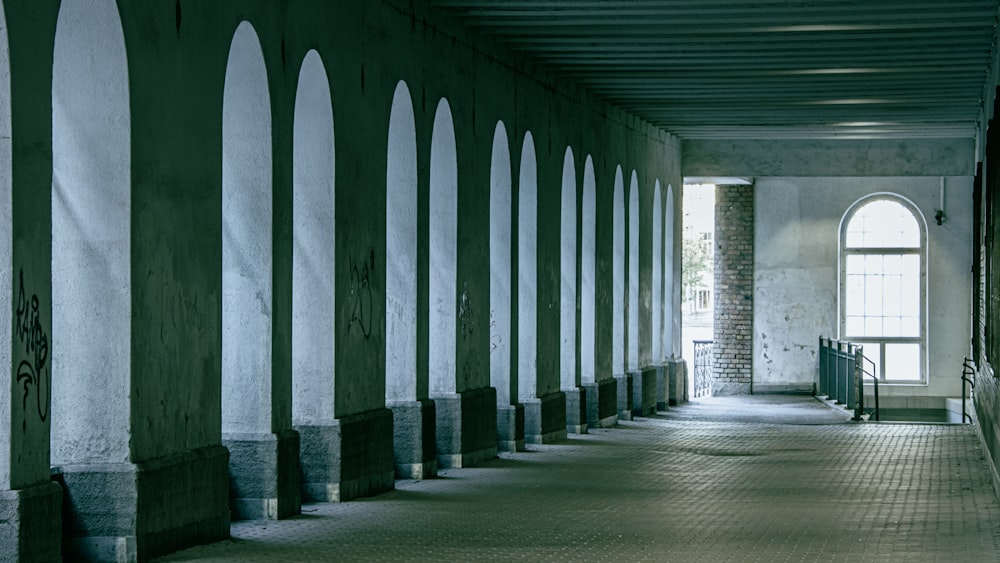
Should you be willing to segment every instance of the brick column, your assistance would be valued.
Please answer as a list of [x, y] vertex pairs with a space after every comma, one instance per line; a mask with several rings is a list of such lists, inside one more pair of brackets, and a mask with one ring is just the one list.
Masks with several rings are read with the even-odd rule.
[[716, 186], [714, 286], [715, 297], [713, 363], [713, 395], [747, 394], [752, 391], [753, 270], [754, 250], [753, 244], [754, 228], [754, 193], [752, 185], [726, 186]]

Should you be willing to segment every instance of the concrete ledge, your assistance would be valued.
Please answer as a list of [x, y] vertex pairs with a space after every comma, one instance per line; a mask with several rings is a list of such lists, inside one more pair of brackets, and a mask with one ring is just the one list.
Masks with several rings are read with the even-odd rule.
[[520, 399], [525, 408], [525, 439], [527, 443], [537, 443], [542, 444], [562, 441], [567, 438], [565, 396], [562, 392], [554, 392], [537, 399]]
[[585, 389], [581, 387], [574, 387], [576, 388], [562, 390], [566, 399], [566, 425], [567, 433], [576, 434], [587, 434], [587, 393]]
[[619, 420], [632, 420], [633, 398], [633, 375], [630, 373], [614, 375], [617, 389], [617, 407]]
[[438, 468], [447, 468], [470, 467], [496, 457], [497, 451], [496, 426], [497, 422], [496, 403], [496, 390], [490, 387], [461, 391], [455, 394], [434, 396], [436, 412], [436, 439]]
[[712, 396], [721, 396], [744, 395], [751, 394], [751, 383], [741, 383], [723, 382], [716, 380], [712, 382]]
[[523, 404], [515, 404], [513, 405], [497, 405], [497, 446], [500, 451], [525, 451], [525, 409]]
[[633, 417], [638, 416], [649, 416], [655, 414], [656, 408], [656, 369], [653, 365], [636, 372], [632, 372], [633, 382], [633, 402], [632, 413]]
[[300, 446], [298, 433], [292, 429], [277, 433], [255, 434], [223, 434], [223, 444], [230, 452], [229, 468], [230, 484], [230, 507], [232, 518], [253, 520], [286, 518], [299, 513], [301, 509], [301, 495], [299, 457]]
[[431, 478], [437, 476], [436, 427], [436, 407], [434, 401], [427, 399], [417, 401], [392, 403], [387, 405], [392, 413], [392, 444], [395, 476], [402, 479], [418, 479]]
[[0, 561], [18, 561], [26, 563], [55, 562], [61, 561], [62, 519], [61, 508], [63, 492], [58, 483], [47, 482], [23, 489], [0, 491]]
[[814, 395], [816, 390], [813, 382], [804, 383], [793, 383], [774, 385], [767, 385], [755, 384], [752, 388], [754, 394], [791, 394]]

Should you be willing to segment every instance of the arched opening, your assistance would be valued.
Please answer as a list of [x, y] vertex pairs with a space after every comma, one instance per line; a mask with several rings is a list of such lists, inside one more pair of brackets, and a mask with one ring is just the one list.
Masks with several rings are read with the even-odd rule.
[[595, 321], [596, 300], [595, 295], [596, 267], [596, 182], [592, 157], [588, 155], [585, 161], [583, 181], [581, 229], [580, 330], [580, 378], [582, 383], [593, 383], [595, 379], [595, 366], [596, 360], [595, 337], [596, 330]]
[[391, 108], [388, 133], [386, 203], [386, 397], [388, 403], [415, 401], [417, 397], [416, 381], [417, 373], [416, 346], [417, 320], [417, 153], [415, 122], [410, 94], [405, 82], [401, 81], [396, 86]]
[[639, 187], [637, 173], [633, 170], [631, 176], [629, 191], [628, 234], [628, 328], [627, 336], [628, 347], [627, 370], [632, 371], [639, 370], [639, 226]]
[[653, 364], [662, 363], [663, 357], [662, 349], [663, 337], [663, 295], [662, 290], [663, 268], [662, 254], [663, 238], [660, 182], [657, 178], [654, 186], [652, 220], [652, 343], [651, 350]]
[[849, 209], [842, 220], [840, 237], [841, 279], [841, 333], [843, 338], [864, 345], [864, 355], [874, 362], [874, 374], [883, 383], [921, 383], [926, 381], [925, 309], [926, 297], [926, 226], [918, 209], [909, 200], [893, 194], [879, 193], [862, 199]]
[[52, 342], [59, 342], [52, 349], [52, 464], [121, 463], [129, 461], [130, 413], [131, 288], [130, 235], [131, 177], [129, 87], [125, 39], [115, 1], [65, 0], [61, 5], [56, 26], [52, 75]]
[[517, 338], [518, 346], [518, 379], [519, 399], [525, 400], [537, 398], [537, 209], [537, 162], [532, 133], [527, 132], [523, 141], [520, 164], [518, 190], [518, 330]]
[[624, 181], [621, 166], [616, 166], [613, 193], [613, 285], [612, 306], [613, 310], [612, 331], [612, 372], [616, 374], [625, 373], [627, 369], [625, 361], [626, 340], [625, 331], [626, 310], [625, 306], [626, 290], [625, 214]]
[[222, 219], [223, 227], [222, 312], [222, 434], [271, 433], [272, 282], [272, 178], [271, 119], [267, 73], [259, 40], [251, 23], [244, 21], [238, 27], [233, 37], [226, 69], [223, 100]]
[[663, 290], [664, 298], [664, 331], [663, 338], [664, 346], [663, 353], [665, 357], [673, 358], [675, 354], [674, 347], [674, 325], [676, 321], [674, 307], [674, 242], [675, 238], [674, 225], [674, 196], [672, 185], [668, 184], [666, 199], [666, 209], [664, 217], [664, 286]]
[[575, 164], [572, 149], [567, 147], [564, 158], [562, 178], [561, 205], [561, 225], [560, 326], [560, 380], [562, 389], [573, 389], [580, 384], [576, 367], [576, 312], [577, 308], [576, 263], [577, 236], [576, 229], [576, 214], [577, 196]]
[[456, 392], [456, 338], [457, 302], [456, 295], [457, 219], [458, 178], [457, 169], [457, 154], [453, 122], [450, 107], [446, 99], [442, 98], [438, 105], [433, 126], [430, 163], [429, 222], [429, 345], [428, 352], [430, 389], [433, 394], [448, 394]]
[[491, 158], [490, 185], [490, 361], [491, 385], [496, 389], [498, 405], [508, 405], [516, 402], [517, 388], [512, 388], [510, 340], [511, 336], [511, 205], [512, 176], [507, 131], [501, 120], [495, 128]]
[[314, 49], [306, 54], [300, 69], [294, 109], [293, 152], [293, 204], [292, 355], [293, 419], [296, 425], [334, 420], [334, 336], [335, 206], [334, 189], [335, 175], [333, 113], [328, 79], [321, 57]]

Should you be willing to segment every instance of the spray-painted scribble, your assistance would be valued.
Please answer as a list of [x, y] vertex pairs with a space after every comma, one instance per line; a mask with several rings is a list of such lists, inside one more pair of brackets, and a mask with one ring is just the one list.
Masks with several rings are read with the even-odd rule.
[[375, 253], [372, 249], [368, 261], [358, 264], [351, 260], [349, 264], [350, 278], [350, 301], [352, 305], [351, 319], [348, 325], [348, 330], [356, 324], [360, 329], [362, 334], [366, 339], [371, 336], [373, 324], [373, 299], [370, 278], [375, 268]]
[[[36, 410], [41, 421], [45, 422], [48, 415], [51, 380], [50, 372], [46, 365], [48, 357], [48, 337], [42, 328], [39, 310], [39, 300], [36, 293], [29, 298], [24, 288], [23, 269], [19, 273], [19, 286], [16, 310], [15, 337], [19, 345], [23, 346], [24, 354], [28, 359], [23, 360], [18, 364], [16, 379], [23, 387], [22, 407], [26, 416], [28, 400], [34, 387]], [[23, 420], [23, 429], [26, 429], [27, 421]]]

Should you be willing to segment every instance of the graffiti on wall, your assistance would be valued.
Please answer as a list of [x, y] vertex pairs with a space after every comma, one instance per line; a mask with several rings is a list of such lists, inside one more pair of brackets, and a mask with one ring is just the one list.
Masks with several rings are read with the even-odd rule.
[[351, 258], [349, 266], [350, 284], [351, 318], [348, 325], [348, 330], [357, 325], [364, 337], [369, 338], [372, 332], [373, 322], [373, 300], [370, 277], [374, 273], [375, 265], [375, 253], [373, 249], [370, 253], [369, 260], [356, 263]]
[[49, 392], [51, 388], [51, 375], [47, 363], [49, 351], [48, 338], [42, 327], [39, 309], [39, 297], [33, 293], [29, 296], [25, 289], [23, 269], [19, 272], [19, 285], [17, 303], [15, 314], [15, 345], [23, 348], [25, 358], [17, 365], [16, 380], [23, 388], [22, 406], [25, 418], [22, 428], [26, 428], [29, 397], [34, 391], [36, 412], [42, 423], [47, 420], [49, 405]]

